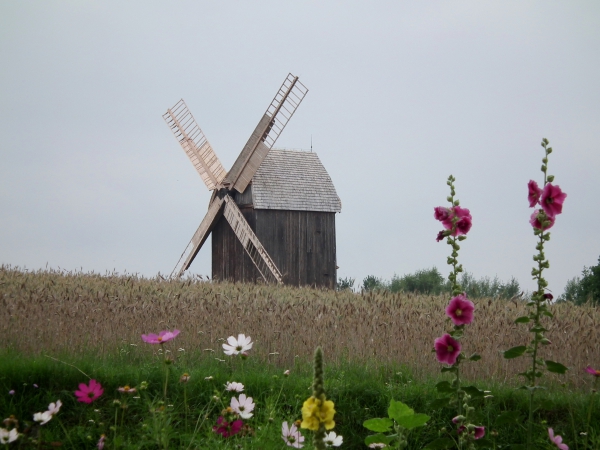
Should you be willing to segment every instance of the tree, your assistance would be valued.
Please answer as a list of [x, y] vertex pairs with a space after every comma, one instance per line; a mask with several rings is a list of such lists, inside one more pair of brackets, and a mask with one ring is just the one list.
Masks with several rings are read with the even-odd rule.
[[598, 265], [589, 267], [584, 267], [581, 278], [576, 277], [568, 281], [566, 285], [563, 294], [559, 297], [558, 301], [570, 301], [578, 305], [590, 302], [591, 304], [600, 305], [600, 256], [598, 259]]

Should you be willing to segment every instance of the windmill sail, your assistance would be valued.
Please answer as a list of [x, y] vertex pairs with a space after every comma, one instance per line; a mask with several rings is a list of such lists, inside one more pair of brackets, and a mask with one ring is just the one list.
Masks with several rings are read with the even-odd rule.
[[275, 264], [254, 233], [233, 199], [228, 195], [224, 197], [226, 205], [223, 214], [259, 272], [266, 282], [273, 282], [282, 283], [282, 276]]
[[306, 87], [291, 72], [286, 78], [235, 162], [232, 168], [223, 181], [223, 184], [242, 193], [246, 188], [258, 168], [294, 113], [308, 91]]
[[195, 257], [206, 240], [216, 222], [220, 217], [221, 208], [224, 202], [224, 200], [218, 197], [215, 197], [211, 204], [207, 213], [197, 230], [194, 234], [190, 242], [182, 254], [177, 264], [171, 273], [171, 277], [180, 277], [184, 271], [188, 269]]
[[225, 176], [226, 172], [207, 139], [194, 119], [182, 98], [173, 108], [167, 110], [163, 117], [190, 160], [202, 178], [209, 190], [215, 189], [221, 182]]

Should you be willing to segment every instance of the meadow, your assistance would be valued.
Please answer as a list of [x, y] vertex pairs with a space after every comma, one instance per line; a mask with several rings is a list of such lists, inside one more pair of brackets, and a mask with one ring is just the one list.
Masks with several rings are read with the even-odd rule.
[[[432, 415], [429, 425], [416, 433], [408, 448], [421, 448], [446, 432], [454, 413], [446, 408], [432, 410], [437, 394], [434, 385], [444, 378], [432, 349], [434, 339], [442, 334], [449, 321], [444, 312], [449, 297], [380, 292], [333, 291], [265, 285], [214, 283], [200, 279], [167, 280], [159, 276], [149, 279], [134, 275], [75, 273], [51, 270], [34, 272], [3, 266], [0, 270], [2, 352], [0, 358], [1, 415], [31, 422], [31, 415], [60, 398], [64, 404], [61, 422], [44, 424], [47, 437], [31, 434], [32, 443], [49, 449], [52, 443], [75, 448], [92, 448], [103, 433], [110, 448], [287, 448], [281, 437], [281, 422], [298, 420], [303, 400], [310, 395], [313, 350], [320, 345], [325, 353], [326, 391], [336, 403], [336, 431], [344, 436], [343, 448], [366, 448], [363, 440], [370, 433], [362, 427], [363, 420], [384, 415], [391, 398], [405, 402], [417, 411]], [[465, 332], [464, 353], [480, 353], [482, 360], [462, 365], [462, 377], [493, 393], [493, 399], [480, 400], [479, 413], [489, 433], [478, 445], [505, 449], [522, 438], [522, 430], [507, 431], [508, 425], [519, 428], [515, 421], [528, 409], [516, 374], [522, 371], [527, 361], [503, 359], [500, 352], [527, 341], [527, 330], [514, 324], [514, 319], [527, 314], [524, 301], [474, 299], [476, 319]], [[595, 378], [584, 372], [586, 366], [600, 362], [600, 312], [594, 306], [563, 303], [548, 306], [555, 316], [547, 325], [550, 345], [544, 347], [544, 357], [562, 362], [571, 369], [564, 375], [548, 374], [545, 383], [554, 388], [539, 396], [541, 405], [536, 412], [540, 429], [549, 421], [572, 443], [583, 442], [581, 434], [588, 412], [589, 392]], [[223, 385], [228, 381], [241, 381], [257, 403], [252, 431], [228, 440], [211, 431], [219, 411], [225, 405], [211, 400], [215, 395], [223, 401]], [[246, 361], [225, 356], [221, 346], [227, 337], [243, 333], [255, 342]], [[105, 394], [91, 406], [77, 403], [73, 394], [79, 383], [89, 381], [82, 373], [103, 383]], [[163, 346], [147, 345], [140, 335], [175, 328], [181, 331], [177, 338]], [[150, 387], [136, 398], [120, 396], [116, 389], [125, 385], [138, 386], [146, 380]], [[164, 357], [171, 359], [168, 396], [163, 396]], [[600, 411], [593, 410], [591, 434], [600, 437]], [[184, 371], [191, 376], [189, 383], [177, 382]], [[26, 446], [25, 439], [11, 444]]]

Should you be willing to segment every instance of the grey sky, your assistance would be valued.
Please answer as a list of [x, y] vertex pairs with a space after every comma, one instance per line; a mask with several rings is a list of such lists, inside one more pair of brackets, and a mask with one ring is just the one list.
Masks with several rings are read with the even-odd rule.
[[[118, 1], [0, 1], [0, 263], [36, 269], [47, 266], [102, 272], [113, 269], [150, 276], [171, 271], [205, 213], [210, 195], [160, 115], [183, 97], [224, 164], [229, 169], [288, 72], [298, 75], [310, 91], [275, 146], [310, 149], [310, 141], [332, 178], [344, 207], [337, 217], [338, 275], [361, 279], [370, 274], [388, 278], [435, 265], [446, 275], [448, 246], [434, 241], [440, 225], [433, 219], [433, 206], [445, 205], [447, 176], [453, 173], [461, 205], [470, 209], [475, 223], [459, 254], [465, 269], [479, 276], [517, 277], [524, 288], [534, 288], [530, 278], [535, 241], [530, 228], [526, 185], [529, 179], [541, 180], [542, 137], [548, 137], [554, 150], [548, 168], [568, 197], [547, 245], [550, 288], [559, 295], [568, 279], [580, 274], [584, 265], [595, 265], [600, 254], [598, 194], [600, 190], [600, 3], [596, 1], [555, 1], [275, 2], [122, 2]], [[205, 246], [191, 268], [192, 273], [210, 274], [210, 245]]]

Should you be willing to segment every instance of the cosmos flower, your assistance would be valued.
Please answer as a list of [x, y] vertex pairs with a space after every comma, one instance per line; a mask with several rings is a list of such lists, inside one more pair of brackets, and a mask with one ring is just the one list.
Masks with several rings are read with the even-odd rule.
[[135, 388], [131, 388], [127, 385], [123, 387], [119, 387], [117, 390], [121, 393], [125, 393], [132, 394], [136, 392], [136, 390]]
[[282, 439], [286, 442], [287, 446], [290, 446], [296, 448], [302, 448], [303, 446], [304, 438], [294, 423], [290, 428], [286, 420], [282, 425]]
[[554, 436], [554, 432], [552, 428], [548, 428], [548, 432], [549, 436], [551, 442], [555, 445], [561, 450], [569, 450], [568, 446], [562, 442], [562, 437], [559, 435]]
[[142, 335], [142, 340], [147, 343], [152, 344], [162, 344], [166, 342], [175, 338], [180, 332], [180, 331], [176, 329], [172, 331], [165, 330], [161, 331], [158, 335], [151, 333], [147, 335]]
[[589, 364], [585, 370], [587, 370], [585, 371], [595, 376], [596, 377], [600, 377], [600, 370], [593, 369]]
[[91, 379], [88, 385], [83, 383], [79, 384], [79, 390], [75, 391], [76, 396], [78, 401], [90, 404], [104, 393], [100, 383], [93, 379]]
[[217, 421], [217, 425], [213, 427], [213, 431], [220, 434], [224, 437], [229, 437], [235, 435], [241, 431], [243, 425], [243, 421], [239, 419], [234, 421], [230, 423], [225, 420], [221, 415]]
[[103, 450], [104, 448], [106, 436], [103, 434], [102, 434], [96, 445], [99, 450]]
[[227, 382], [227, 384], [225, 386], [227, 391], [239, 392], [243, 392], [244, 388], [244, 386], [242, 383], [236, 382]]
[[19, 435], [17, 430], [18, 429], [14, 428], [9, 431], [3, 428], [0, 428], [0, 444], [7, 444], [13, 442], [17, 439]]
[[339, 436], [334, 432], [333, 431], [326, 434], [323, 440], [327, 448], [328, 447], [339, 447], [343, 442], [343, 436], [339, 435]]
[[33, 420], [40, 423], [40, 425], [44, 425], [45, 424], [51, 420], [53, 416], [49, 411], [46, 411], [42, 413], [35, 413], [33, 416]]
[[467, 299], [466, 293], [463, 293], [451, 299], [451, 300], [445, 311], [447, 316], [451, 318], [452, 322], [456, 325], [461, 325], [470, 324], [473, 320], [474, 303]]
[[234, 412], [236, 412], [240, 417], [244, 419], [248, 419], [253, 416], [252, 412], [255, 406], [252, 396], [247, 398], [245, 394], [239, 394], [239, 401], [236, 397], [232, 397], [230, 402], [230, 406]]
[[437, 359], [441, 363], [445, 363], [451, 365], [455, 364], [461, 349], [461, 344], [451, 336], [449, 334], [445, 334], [445, 335], [439, 338], [435, 339], [434, 344]]
[[234, 355], [243, 354], [252, 348], [253, 342], [252, 344], [250, 336], [247, 337], [243, 334], [239, 334], [237, 339], [233, 336], [228, 337], [227, 344], [222, 344], [222, 346], [226, 355]]
[[49, 404], [48, 411], [49, 413], [53, 415], [58, 413], [62, 404], [63, 403], [59, 400], [58, 399], [56, 403], [53, 403], [55, 402]]

